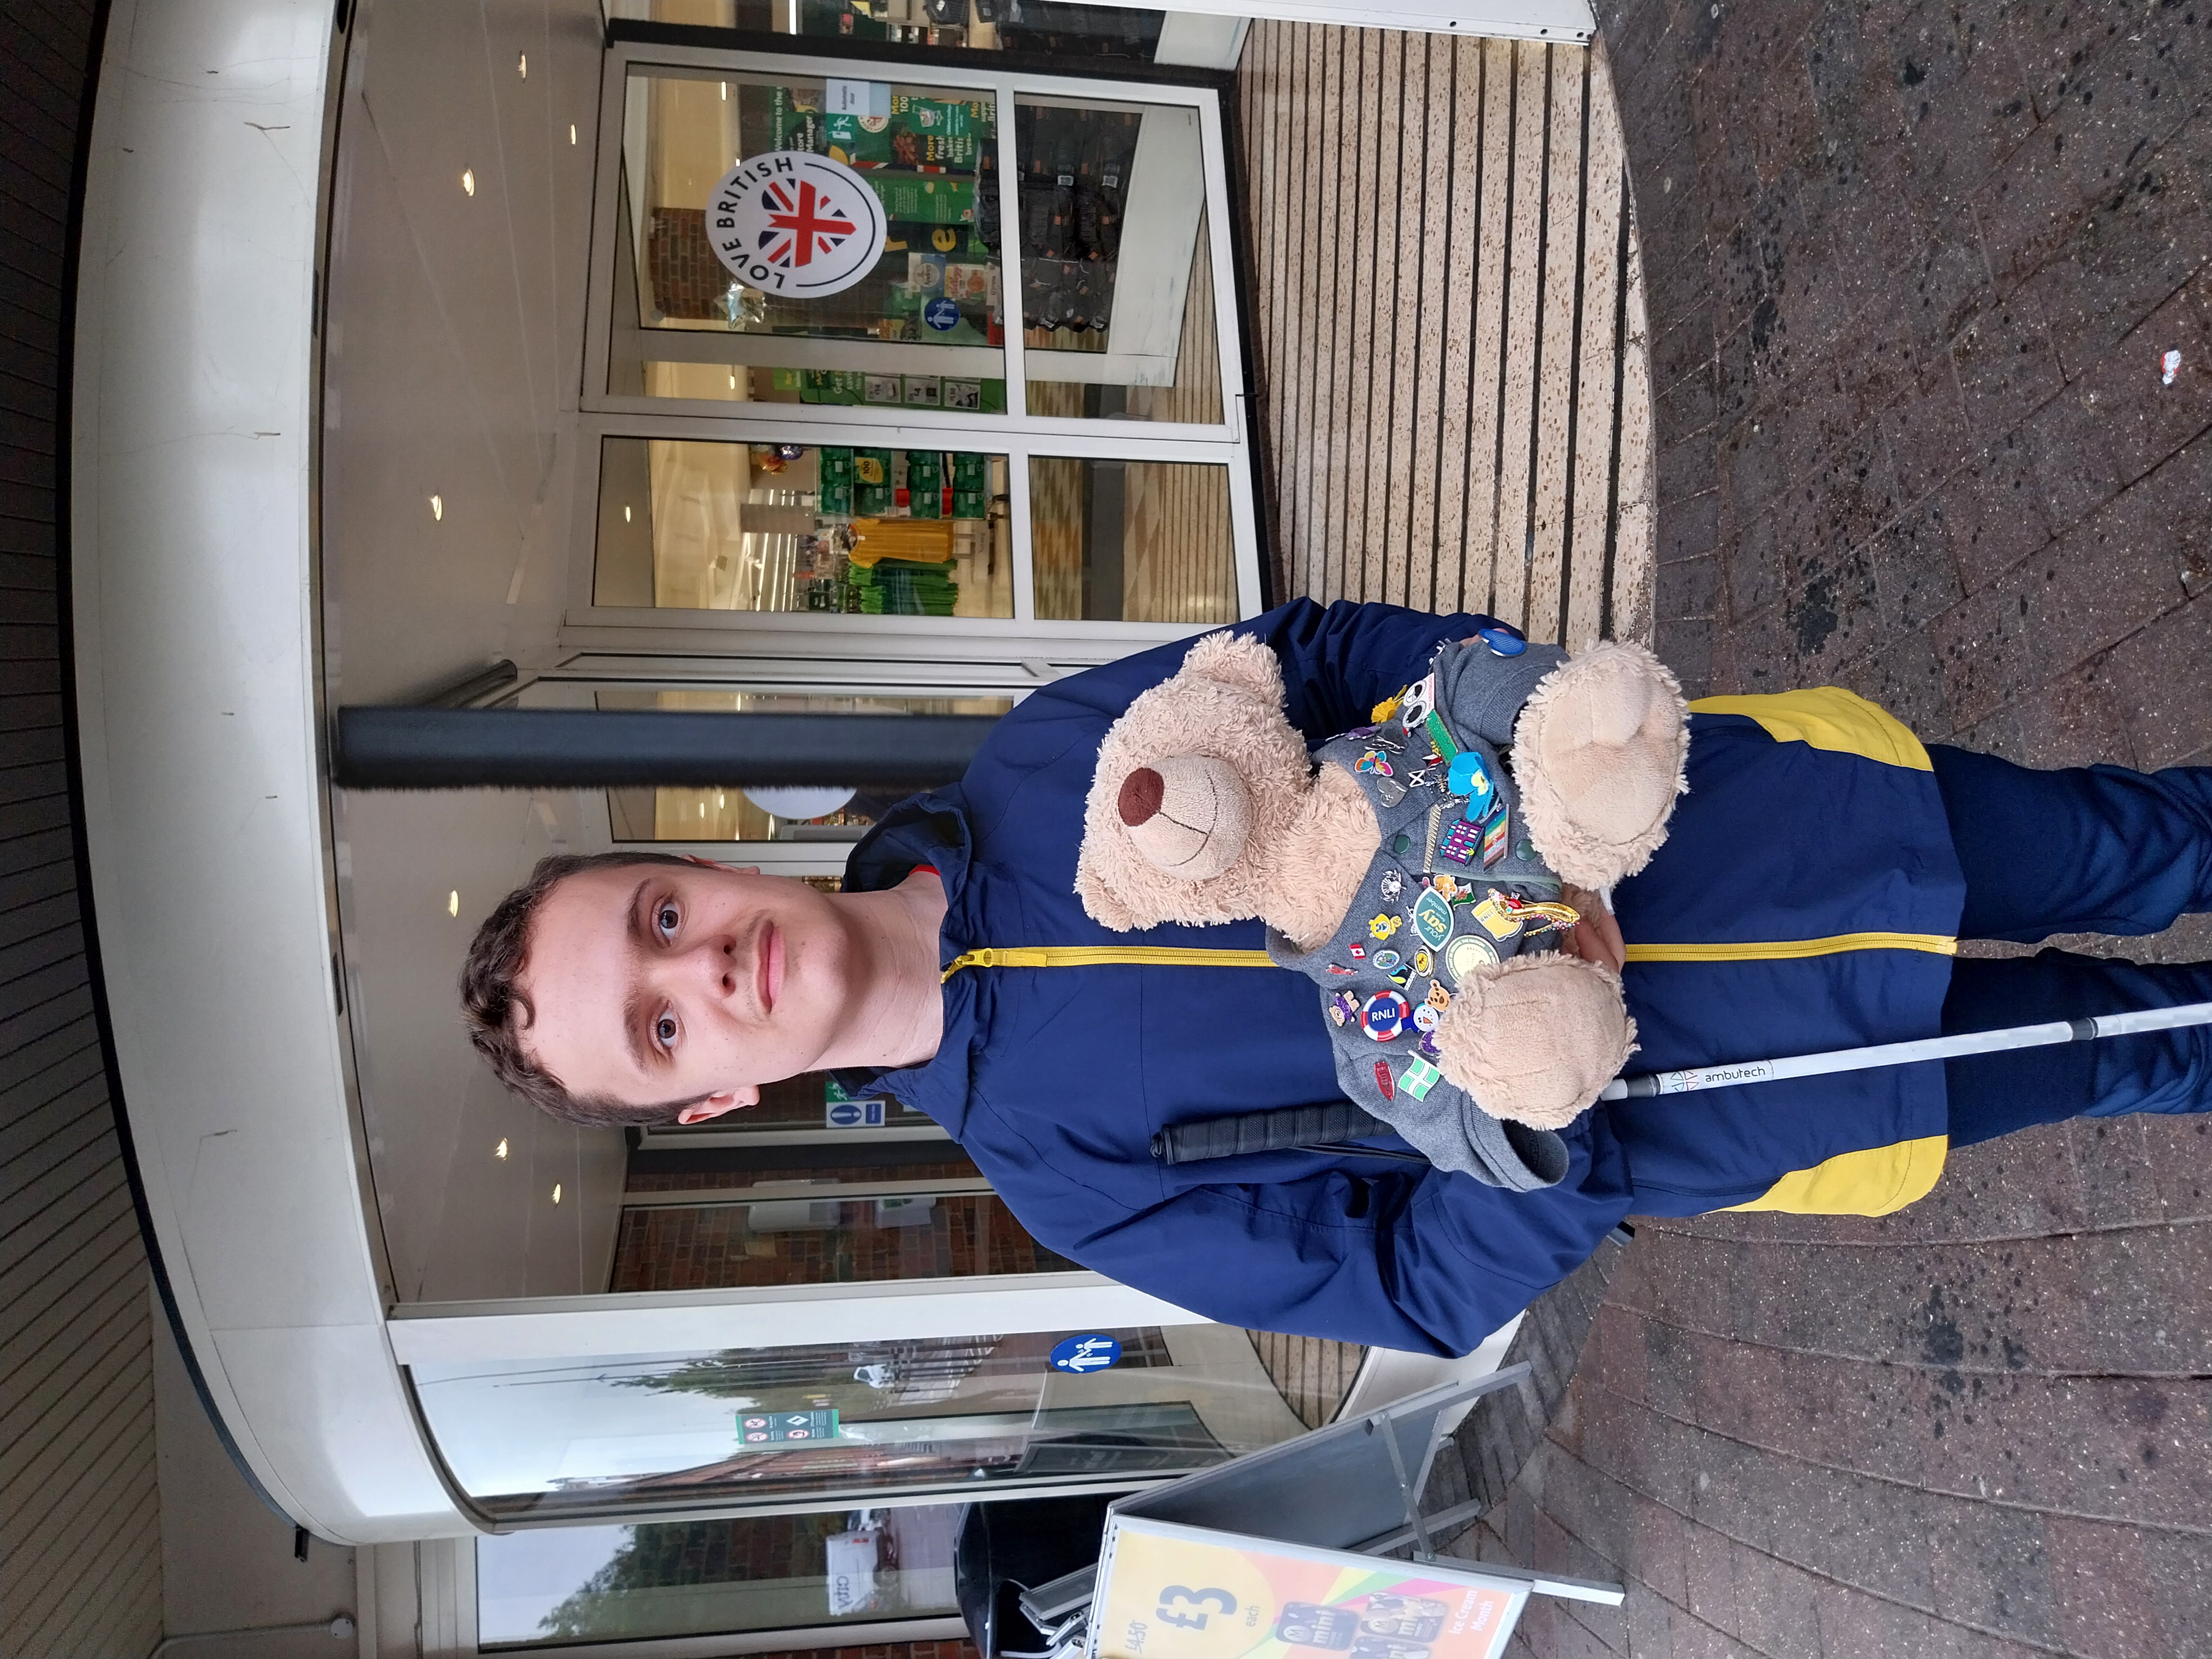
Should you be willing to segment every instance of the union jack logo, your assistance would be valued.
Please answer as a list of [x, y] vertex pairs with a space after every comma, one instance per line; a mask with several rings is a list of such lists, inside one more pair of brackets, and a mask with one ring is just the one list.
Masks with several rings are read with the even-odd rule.
[[761, 200], [769, 211], [769, 227], [760, 236], [761, 255], [771, 264], [788, 268], [808, 267], [817, 254], [828, 256], [860, 228], [810, 181], [792, 182], [778, 180], [763, 186]]

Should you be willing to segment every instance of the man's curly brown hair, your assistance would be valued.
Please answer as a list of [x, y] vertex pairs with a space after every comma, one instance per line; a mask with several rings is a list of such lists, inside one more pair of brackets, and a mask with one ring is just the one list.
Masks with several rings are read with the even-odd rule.
[[689, 860], [672, 854], [617, 852], [594, 855], [557, 854], [541, 859], [526, 881], [500, 901], [477, 931], [459, 975], [459, 993], [471, 1041], [505, 1087], [556, 1118], [589, 1128], [670, 1123], [684, 1109], [707, 1097], [635, 1105], [609, 1096], [577, 1096], [524, 1051], [521, 1037], [535, 1019], [535, 1010], [516, 981], [526, 965], [538, 907], [553, 887], [570, 875], [593, 869], [663, 865], [690, 867]]

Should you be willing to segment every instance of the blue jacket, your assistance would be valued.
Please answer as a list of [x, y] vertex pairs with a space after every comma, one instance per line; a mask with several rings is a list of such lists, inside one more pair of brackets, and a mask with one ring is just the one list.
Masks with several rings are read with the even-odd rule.
[[[1040, 1243], [1115, 1279], [1224, 1322], [1424, 1351], [1464, 1353], [1581, 1262], [1628, 1212], [1686, 1214], [1730, 1205], [1883, 1212], [1924, 1193], [1942, 1167], [1945, 1106], [1940, 1064], [1595, 1108], [1565, 1132], [1571, 1167], [1557, 1187], [1516, 1194], [1432, 1169], [1356, 1156], [1289, 1152], [1166, 1167], [1148, 1152], [1153, 1133], [1179, 1121], [1340, 1098], [1311, 981], [1274, 967], [1107, 964], [966, 967], [948, 979], [939, 1052], [923, 1066], [842, 1080], [895, 1096], [947, 1127]], [[1626, 987], [1644, 1045], [1634, 1066], [1657, 1069], [1935, 1035], [1964, 891], [1932, 775], [1917, 741], [1873, 706], [1832, 690], [1703, 703], [1692, 718], [1689, 786], [1660, 854], [1614, 896], [1632, 955]], [[1033, 695], [1000, 723], [960, 785], [903, 802], [854, 849], [848, 888], [886, 888], [926, 862], [941, 873], [948, 902], [940, 961], [986, 947], [1165, 945], [1254, 951], [1263, 943], [1258, 922], [1114, 934], [1088, 918], [1073, 889], [1085, 804], [1100, 739], [1133, 696], [1175, 672], [1188, 647], [1182, 641], [1065, 679]], [[1419, 673], [1439, 640], [1466, 637], [1489, 618], [1300, 600], [1238, 626], [1279, 653], [1291, 718], [1312, 743], [1352, 726]]]

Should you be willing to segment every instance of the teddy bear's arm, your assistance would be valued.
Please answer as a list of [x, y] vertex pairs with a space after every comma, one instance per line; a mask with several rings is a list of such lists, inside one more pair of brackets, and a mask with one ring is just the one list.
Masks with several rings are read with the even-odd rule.
[[1504, 656], [1480, 640], [1448, 642], [1439, 647], [1431, 665], [1436, 708], [1455, 738], [1462, 742], [1472, 737], [1498, 750], [1510, 745], [1519, 713], [1541, 681], [1567, 659], [1567, 653], [1557, 645], [1528, 642], [1518, 655]]

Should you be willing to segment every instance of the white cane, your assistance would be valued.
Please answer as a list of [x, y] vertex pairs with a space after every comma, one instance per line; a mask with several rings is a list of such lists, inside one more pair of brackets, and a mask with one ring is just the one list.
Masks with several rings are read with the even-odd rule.
[[1787, 1079], [1808, 1077], [2212, 1024], [2212, 1001], [1801, 1055], [1670, 1071], [1617, 1079], [1604, 1087], [1598, 1098], [1607, 1101], [1646, 1097]]

